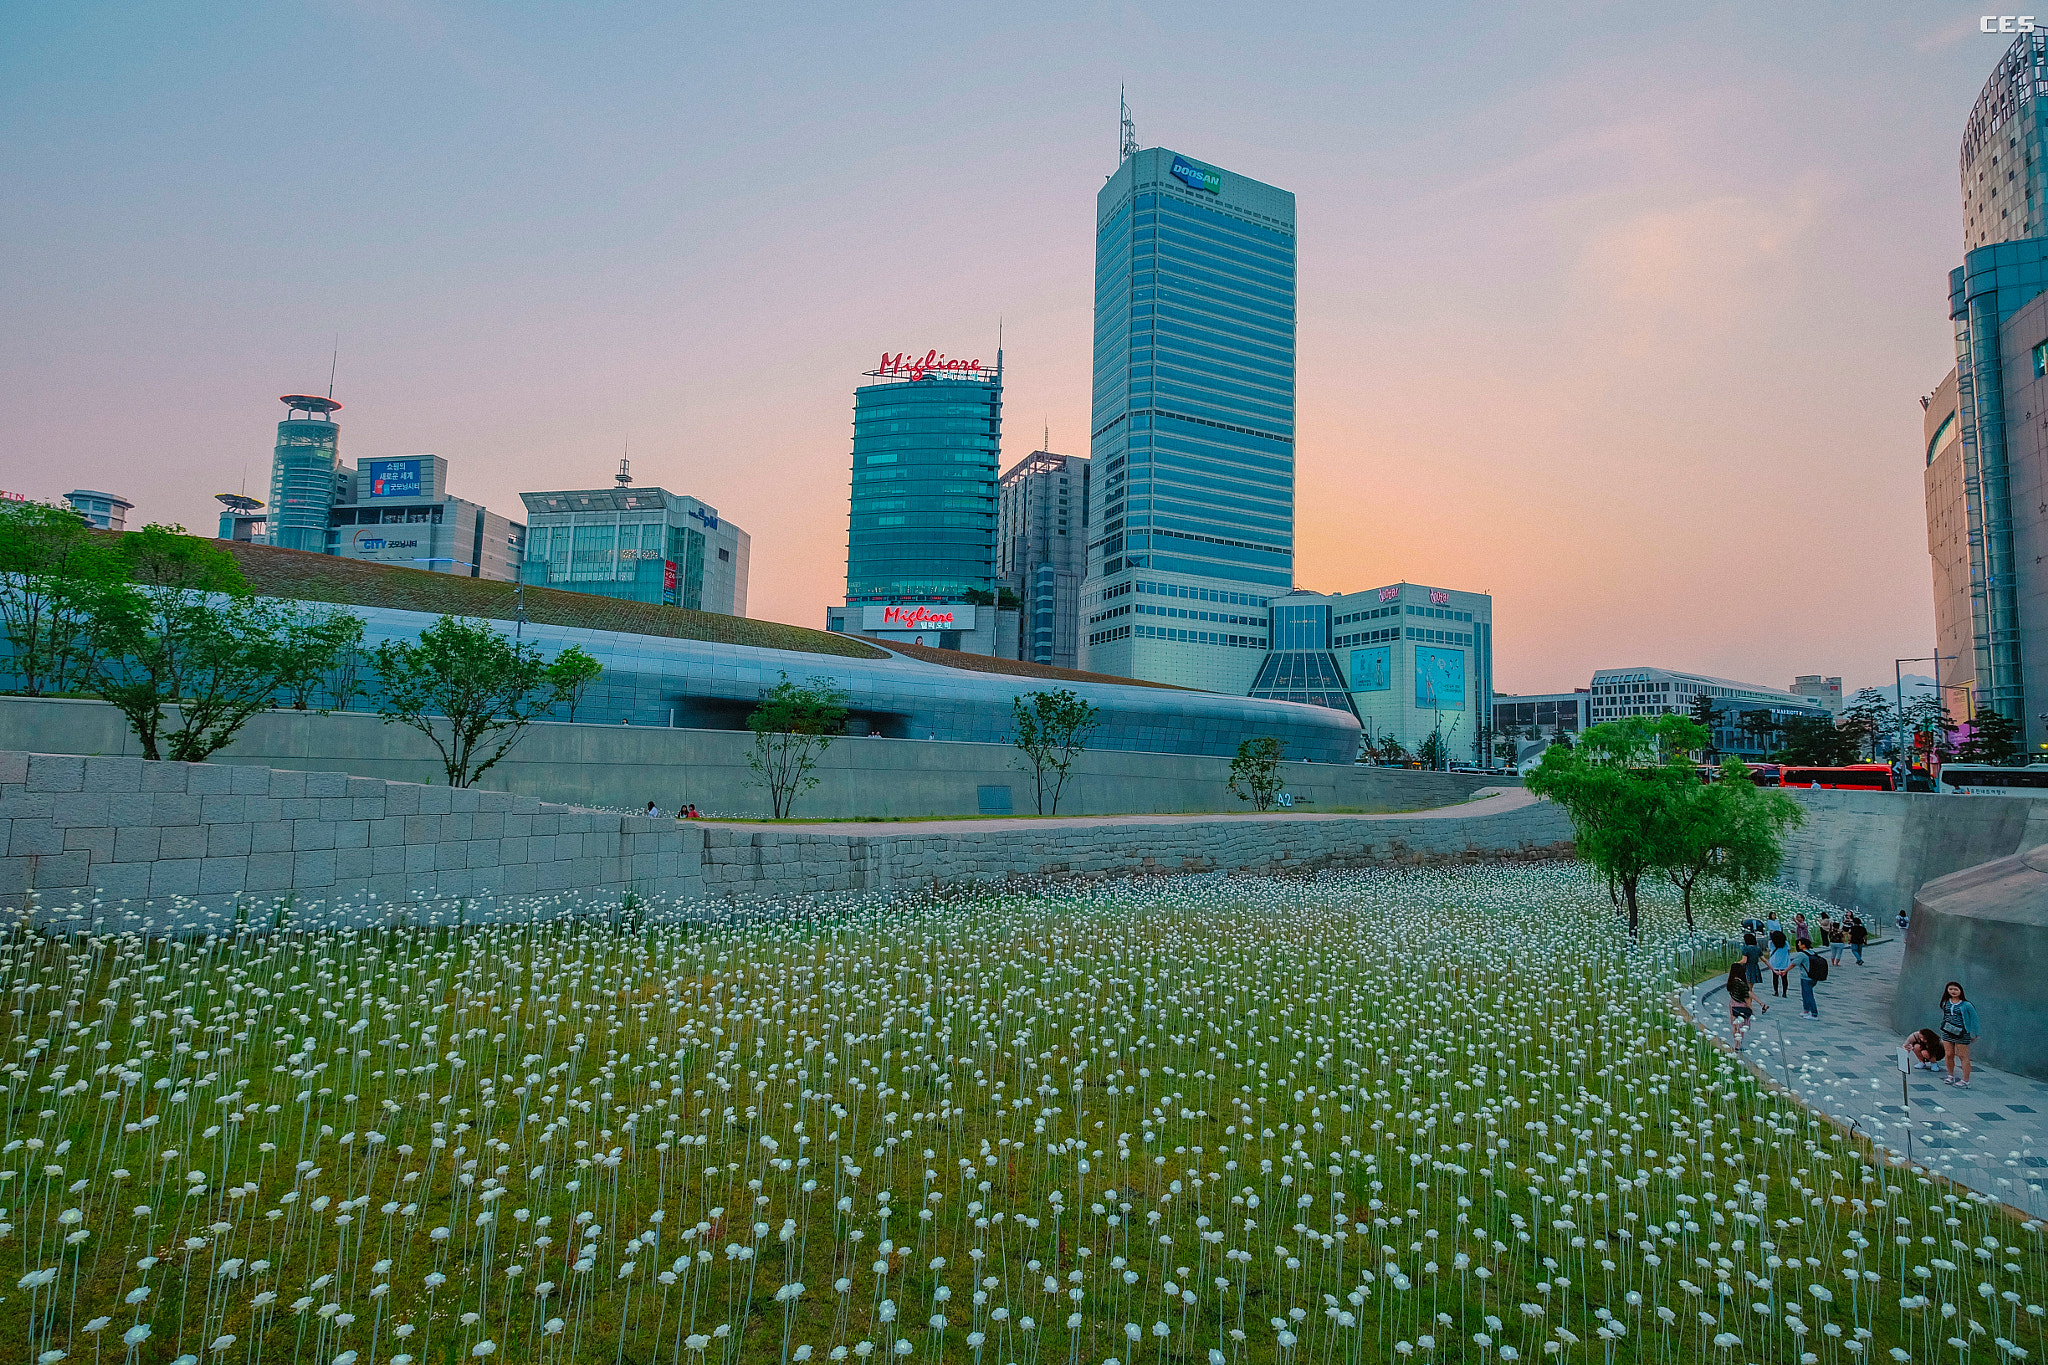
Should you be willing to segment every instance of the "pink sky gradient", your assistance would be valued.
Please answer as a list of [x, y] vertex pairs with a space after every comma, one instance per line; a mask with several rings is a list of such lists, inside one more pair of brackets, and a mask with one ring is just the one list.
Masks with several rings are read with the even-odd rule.
[[637, 479], [704, 498], [753, 535], [751, 615], [815, 626], [842, 590], [852, 387], [885, 349], [992, 356], [1000, 318], [1007, 360], [1006, 466], [1040, 444], [1086, 453], [1094, 193], [1114, 165], [1116, 88], [1127, 83], [1142, 139], [1293, 190], [1300, 215], [1298, 583], [1345, 591], [1406, 579], [1494, 594], [1497, 688], [1524, 692], [1584, 686], [1594, 668], [1648, 662], [1782, 686], [1810, 671], [1873, 684], [1932, 641], [1918, 402], [1953, 363], [1944, 280], [1962, 251], [1955, 154], [1966, 112], [2004, 46], [1957, 5], [1727, 6], [1672, 15], [1616, 4], [1406, 12], [1125, 4], [1035, 6], [1020, 15], [886, 6], [735, 12], [626, 6], [546, 15], [385, 0], [277, 12], [210, 7], [201, 18], [88, 6], [10, 19], [0, 58], [7, 202], [0, 209], [0, 487], [51, 498], [79, 485], [125, 494], [145, 517], [210, 529], [218, 490], [265, 494], [277, 394], [323, 390], [336, 332], [345, 458], [432, 451], [450, 460], [452, 491], [517, 517], [520, 490], [607, 483], [629, 434]]

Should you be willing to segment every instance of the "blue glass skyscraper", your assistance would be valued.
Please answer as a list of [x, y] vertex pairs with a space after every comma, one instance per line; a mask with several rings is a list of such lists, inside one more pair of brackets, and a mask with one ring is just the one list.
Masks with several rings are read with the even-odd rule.
[[1088, 575], [1083, 591], [1082, 667], [1094, 671], [1242, 694], [1255, 681], [1267, 641], [1265, 602], [1292, 590], [1295, 367], [1295, 207], [1292, 193], [1155, 147], [1128, 155], [1098, 195], [1091, 463], [1094, 471]]

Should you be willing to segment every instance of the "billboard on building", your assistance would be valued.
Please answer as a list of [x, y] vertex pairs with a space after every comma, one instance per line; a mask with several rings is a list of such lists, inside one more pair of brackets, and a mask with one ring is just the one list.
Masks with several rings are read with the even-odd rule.
[[1432, 710], [1463, 710], [1465, 703], [1465, 651], [1461, 649], [1421, 647], [1415, 649], [1415, 703], [1418, 708]]
[[1391, 646], [1380, 646], [1371, 648], [1352, 650], [1351, 655], [1350, 690], [1357, 692], [1391, 690]]
[[863, 607], [863, 631], [892, 631], [951, 630], [972, 631], [975, 627], [975, 606], [966, 604], [914, 605], [909, 604], [868, 604]]
[[369, 497], [419, 497], [422, 493], [422, 459], [408, 459], [367, 461], [364, 465], [364, 475], [369, 483]]

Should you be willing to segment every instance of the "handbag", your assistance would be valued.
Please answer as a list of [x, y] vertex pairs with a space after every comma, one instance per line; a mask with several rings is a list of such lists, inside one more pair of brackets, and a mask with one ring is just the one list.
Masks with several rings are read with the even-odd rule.
[[1939, 1033], [1944, 1039], [1958, 1041], [1967, 1036], [1967, 1031], [1961, 1023], [1959, 1017], [1953, 1014], [1945, 1013], [1943, 1020], [1939, 1027]]

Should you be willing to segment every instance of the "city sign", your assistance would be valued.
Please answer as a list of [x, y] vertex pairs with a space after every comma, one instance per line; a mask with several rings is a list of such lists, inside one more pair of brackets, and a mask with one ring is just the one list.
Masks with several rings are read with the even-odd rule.
[[1199, 167], [1176, 154], [1170, 173], [1193, 189], [1220, 195], [1220, 173]]
[[863, 607], [863, 629], [869, 631], [973, 630], [975, 626], [975, 606], [962, 604], [946, 604], [934, 607], [916, 605], [870, 604]]
[[421, 497], [421, 460], [416, 459], [368, 461], [364, 466], [365, 472], [370, 481], [372, 497]]
[[361, 551], [392, 550], [418, 548], [418, 539], [398, 540], [388, 540], [380, 536], [365, 536], [357, 531], [355, 539], [356, 548]]
[[878, 369], [872, 373], [877, 377], [902, 376], [914, 381], [922, 379], [929, 372], [980, 375], [984, 369], [979, 359], [968, 360], [953, 359], [931, 349], [922, 358], [906, 353], [883, 353]]

